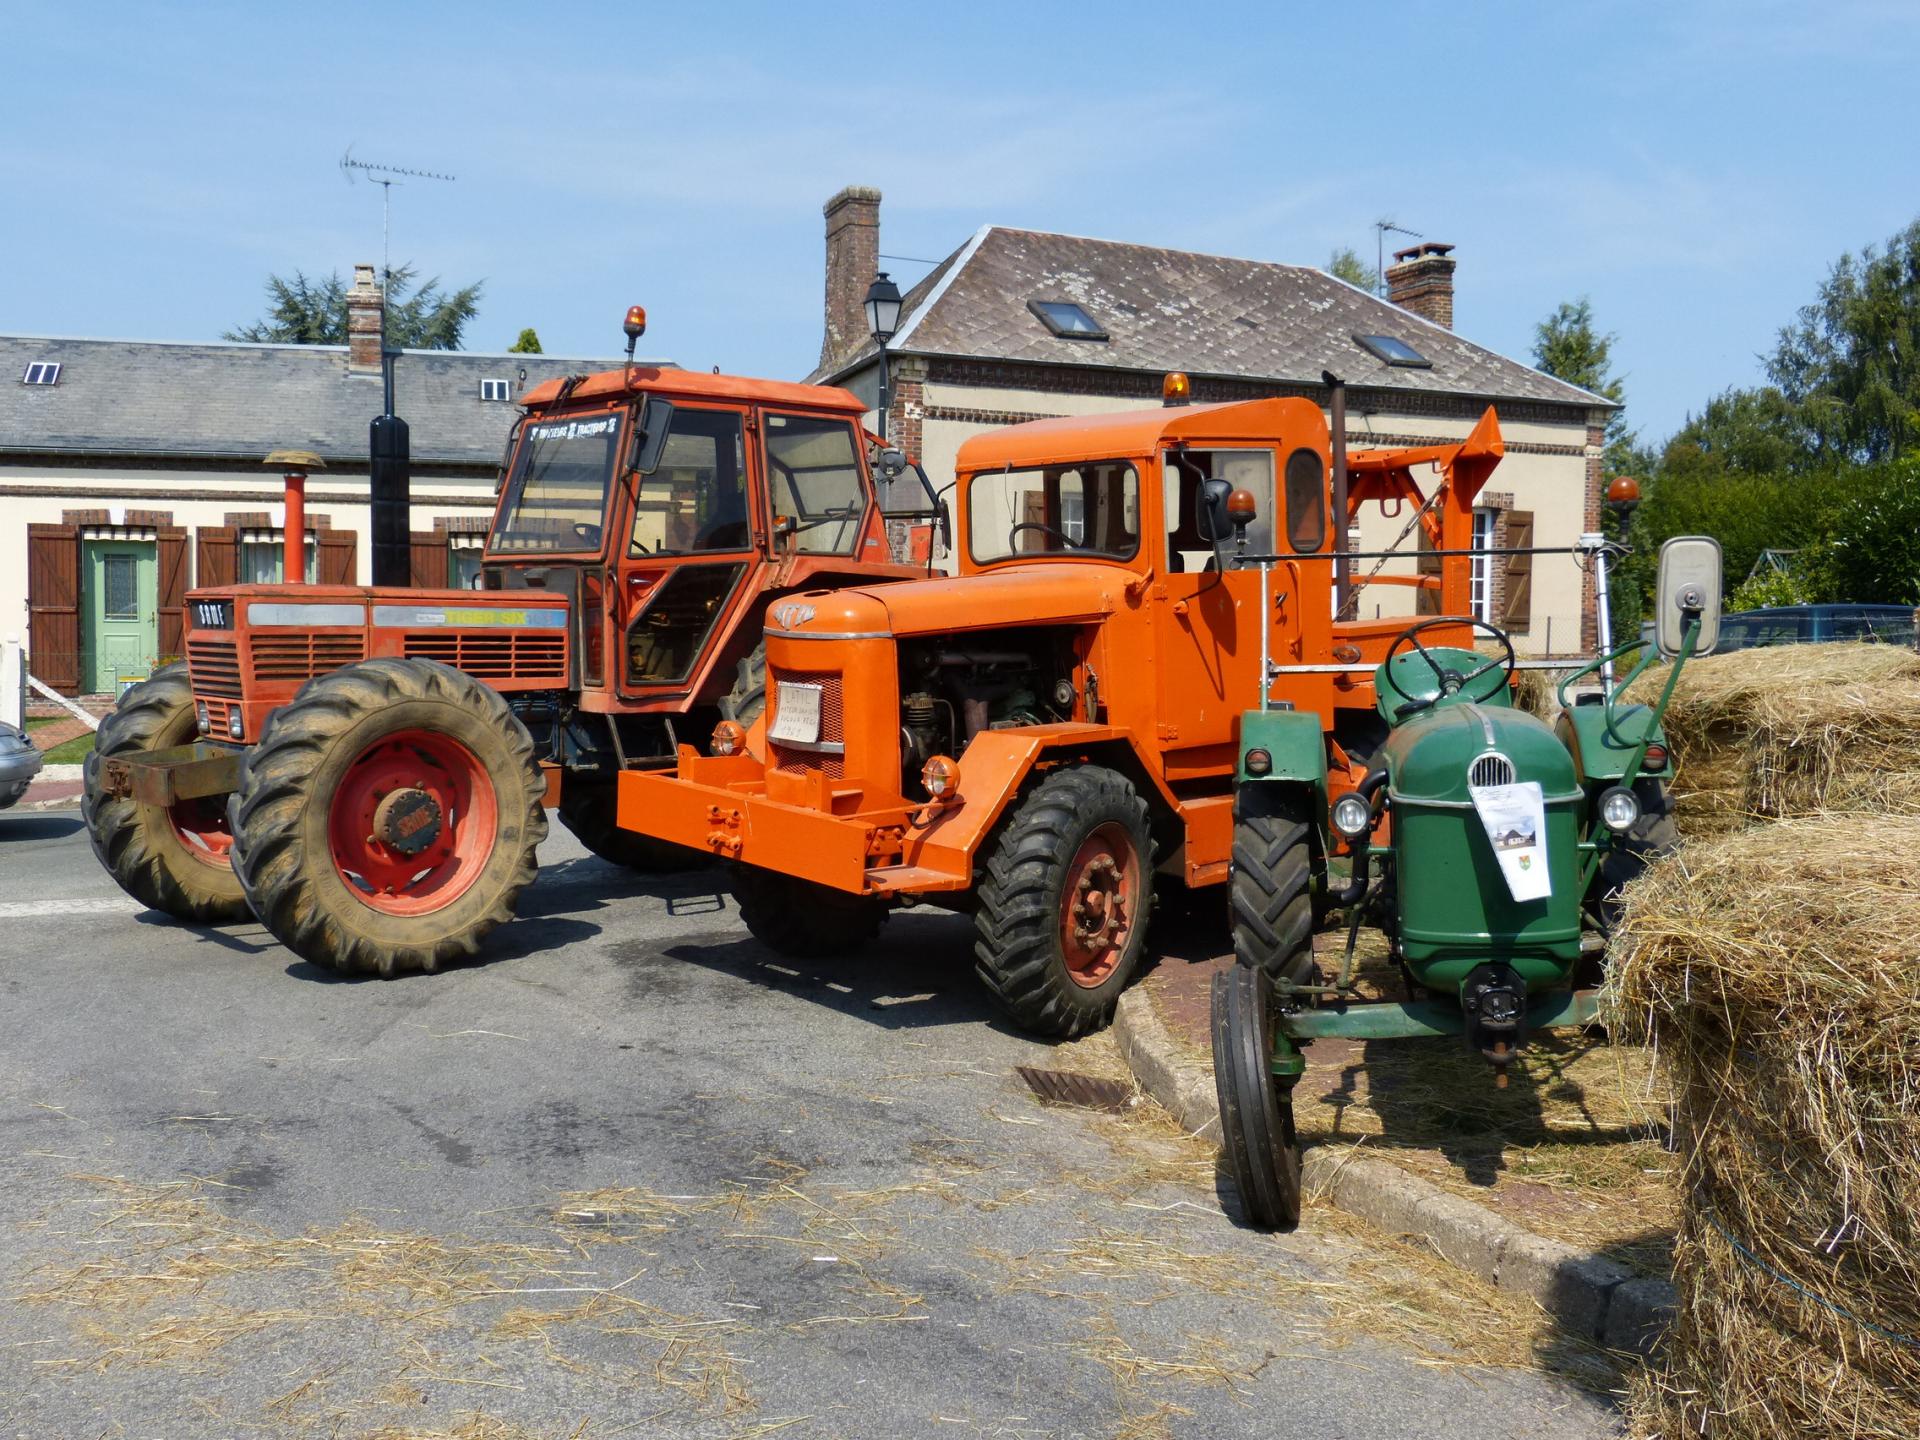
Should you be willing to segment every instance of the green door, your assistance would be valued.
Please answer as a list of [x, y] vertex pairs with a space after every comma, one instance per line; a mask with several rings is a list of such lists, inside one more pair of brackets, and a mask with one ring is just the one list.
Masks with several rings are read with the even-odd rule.
[[144, 679], [157, 659], [157, 556], [154, 542], [126, 541], [90, 541], [86, 542], [83, 572], [84, 661], [82, 680], [89, 693], [116, 693], [123, 678]]

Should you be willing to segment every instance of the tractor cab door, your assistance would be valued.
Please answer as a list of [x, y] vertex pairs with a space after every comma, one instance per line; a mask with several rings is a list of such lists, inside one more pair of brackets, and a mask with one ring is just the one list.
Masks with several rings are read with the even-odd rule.
[[700, 681], [716, 636], [724, 633], [743, 598], [765, 542], [751, 448], [747, 443], [748, 418], [745, 407], [675, 402], [660, 459], [649, 473], [632, 475], [630, 519], [621, 532], [625, 548], [617, 556], [618, 592], [610, 601], [612, 632], [622, 638], [615, 657], [620, 693], [636, 698], [658, 698], [687, 691]]
[[[1176, 780], [1233, 768], [1238, 716], [1256, 702], [1259, 667], [1259, 570], [1233, 567], [1234, 542], [1229, 538], [1220, 545], [1229, 568], [1220, 570], [1212, 543], [1202, 536], [1199, 522], [1200, 488], [1205, 479], [1221, 479], [1256, 496], [1257, 516], [1246, 532], [1248, 553], [1271, 552], [1275, 506], [1274, 453], [1271, 448], [1168, 449], [1162, 456], [1163, 552], [1153, 590], [1156, 641], [1157, 731], [1166, 779]], [[1275, 592], [1284, 588], [1284, 579], [1276, 577]]]

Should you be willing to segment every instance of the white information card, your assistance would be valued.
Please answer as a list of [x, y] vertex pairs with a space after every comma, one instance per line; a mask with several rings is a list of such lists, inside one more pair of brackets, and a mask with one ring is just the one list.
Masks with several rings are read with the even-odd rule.
[[1511, 895], [1517, 902], [1547, 898], [1551, 893], [1546, 841], [1543, 788], [1537, 781], [1495, 786], [1470, 788], [1470, 794], [1497, 858]]

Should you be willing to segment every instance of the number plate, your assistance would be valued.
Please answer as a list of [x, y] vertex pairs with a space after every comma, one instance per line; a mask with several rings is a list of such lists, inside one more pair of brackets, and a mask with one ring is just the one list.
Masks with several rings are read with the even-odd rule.
[[776, 716], [768, 734], [772, 740], [798, 744], [817, 744], [820, 739], [822, 700], [822, 685], [781, 681], [777, 683]]

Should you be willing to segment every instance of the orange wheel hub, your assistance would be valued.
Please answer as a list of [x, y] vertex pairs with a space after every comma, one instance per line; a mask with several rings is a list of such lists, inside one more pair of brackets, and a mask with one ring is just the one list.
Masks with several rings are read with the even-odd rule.
[[1139, 857], [1128, 830], [1118, 823], [1107, 823], [1096, 828], [1081, 845], [1067, 869], [1061, 900], [1061, 940], [1069, 976], [1080, 986], [1093, 989], [1106, 981], [1123, 957], [1139, 914], [1142, 879]]
[[439, 732], [409, 730], [375, 740], [353, 760], [332, 796], [328, 818], [330, 847], [336, 870], [366, 905], [397, 917], [429, 913], [453, 902], [474, 883], [493, 848], [498, 828], [498, 805], [492, 781], [478, 758], [460, 742]]

